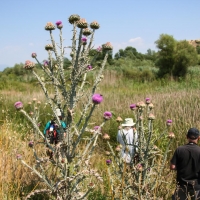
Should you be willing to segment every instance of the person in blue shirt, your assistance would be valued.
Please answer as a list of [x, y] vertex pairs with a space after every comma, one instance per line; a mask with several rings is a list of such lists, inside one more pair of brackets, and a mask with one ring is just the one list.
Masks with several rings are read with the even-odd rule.
[[48, 121], [46, 124], [43, 132], [45, 136], [50, 142], [50, 144], [57, 144], [62, 137], [66, 135], [65, 131], [66, 129], [66, 124], [63, 120], [62, 122], [62, 117], [61, 113], [57, 111], [58, 117], [59, 117], [62, 128], [64, 131], [63, 135], [60, 129], [58, 124], [56, 124], [55, 119]]

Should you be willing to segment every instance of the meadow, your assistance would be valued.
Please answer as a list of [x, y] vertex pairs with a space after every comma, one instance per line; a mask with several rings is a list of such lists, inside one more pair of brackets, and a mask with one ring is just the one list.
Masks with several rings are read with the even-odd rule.
[[[151, 76], [151, 71], [147, 73], [147, 77], [151, 77], [150, 80], [147, 78], [138, 78], [137, 73], [131, 72], [128, 77], [124, 71], [109, 69], [105, 70], [104, 74], [104, 78], [96, 92], [103, 94], [104, 100], [99, 108], [95, 112], [93, 118], [93, 126], [97, 125], [101, 119], [101, 113], [107, 110], [112, 111], [113, 117], [103, 128], [103, 131], [107, 133], [111, 136], [110, 142], [116, 146], [116, 136], [118, 125], [115, 119], [119, 116], [123, 119], [127, 117], [134, 117], [129, 107], [132, 104], [141, 101], [145, 101], [145, 98], [150, 98], [154, 106], [153, 112], [156, 118], [154, 122], [154, 129], [156, 134], [161, 134], [166, 127], [166, 120], [170, 118], [173, 122], [172, 131], [175, 135], [175, 140], [170, 148], [171, 150], [167, 158], [167, 163], [165, 167], [165, 176], [161, 177], [165, 190], [162, 191], [164, 199], [169, 199], [175, 187], [175, 173], [169, 171], [169, 162], [173, 152], [177, 146], [184, 144], [186, 141], [186, 132], [191, 127], [195, 127], [200, 128], [200, 106], [199, 101], [200, 93], [200, 89], [199, 77], [200, 73], [199, 66], [195, 67], [191, 67], [185, 80], [155, 79]], [[16, 101], [20, 101], [24, 102], [25, 108], [31, 113], [30, 102], [35, 98], [42, 103], [37, 106], [41, 113], [41, 118], [40, 129], [43, 130], [45, 123], [51, 116], [43, 94], [36, 82], [17, 82], [13, 81], [6, 84], [4, 88], [1, 87], [0, 94], [0, 122], [1, 126], [0, 143], [0, 152], [1, 156], [0, 163], [0, 199], [7, 199], [12, 200], [20, 199], [29, 192], [43, 186], [39, 179], [26, 168], [17, 161], [16, 154], [21, 153], [29, 164], [33, 161], [32, 151], [28, 147], [28, 143], [33, 137], [33, 130], [31, 126], [15, 109], [13, 105]], [[103, 142], [99, 139], [99, 145], [91, 162], [95, 169], [98, 169], [104, 177], [106, 173], [105, 163], [104, 161], [106, 158], [105, 153], [106, 148]], [[102, 185], [87, 199], [107, 199], [106, 194], [109, 190], [107, 185]], [[168, 143], [167, 134], [162, 141], [158, 141], [157, 145], [162, 151]], [[41, 154], [46, 152], [42, 146], [39, 150]], [[136, 68], [140, 71], [145, 71], [141, 68]]]

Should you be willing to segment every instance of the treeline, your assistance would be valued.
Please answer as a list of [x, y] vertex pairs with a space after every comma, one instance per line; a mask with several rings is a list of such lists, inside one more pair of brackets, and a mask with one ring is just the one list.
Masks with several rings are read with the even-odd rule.
[[[145, 79], [150, 80], [157, 78], [161, 78], [170, 77], [175, 79], [180, 78], [185, 78], [188, 72], [189, 66], [194, 66], [200, 64], [200, 58], [199, 60], [200, 53], [199, 46], [195, 47], [190, 44], [187, 40], [178, 41], [173, 38], [173, 36], [165, 34], [161, 34], [159, 38], [155, 43], [158, 50], [157, 52], [149, 48], [145, 54], [138, 52], [137, 49], [131, 46], [128, 46], [124, 49], [120, 49], [114, 56], [112, 51], [109, 52], [107, 68], [113, 70], [117, 70], [121, 72], [128, 78], [136, 78], [140, 77], [141, 81]], [[23, 68], [23, 64], [21, 63], [19, 64], [15, 64], [15, 66], [9, 68], [5, 68], [0, 74], [1, 81], [8, 81], [13, 80], [26, 81], [30, 82], [35, 80], [31, 73], [27, 73]], [[97, 54], [96, 50], [92, 50], [89, 52], [91, 59], [91, 66], [99, 66], [105, 55], [104, 50], [97, 58]], [[69, 58], [64, 58], [64, 64], [63, 62], [64, 69], [68, 69], [71, 65], [71, 62]], [[35, 69], [40, 70], [42, 69], [37, 63]], [[53, 66], [57, 67], [57, 63], [53, 59]]]

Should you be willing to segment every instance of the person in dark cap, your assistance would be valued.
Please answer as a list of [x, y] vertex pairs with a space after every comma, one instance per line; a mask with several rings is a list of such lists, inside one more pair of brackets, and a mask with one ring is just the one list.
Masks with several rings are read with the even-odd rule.
[[175, 151], [171, 160], [170, 169], [172, 170], [176, 170], [177, 172], [177, 186], [174, 194], [172, 197], [173, 200], [185, 200], [190, 198], [192, 200], [200, 199], [200, 148], [197, 144], [197, 143], [200, 138], [200, 134], [198, 129], [194, 128], [190, 128], [187, 133], [187, 137], [188, 143], [182, 146], [179, 146]]

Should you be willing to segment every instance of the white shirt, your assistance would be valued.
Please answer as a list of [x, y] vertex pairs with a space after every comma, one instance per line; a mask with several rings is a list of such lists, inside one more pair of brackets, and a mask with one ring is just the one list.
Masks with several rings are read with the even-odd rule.
[[138, 137], [136, 130], [135, 132], [132, 128], [128, 130], [123, 129], [119, 130], [117, 136], [117, 140], [122, 146], [121, 155], [124, 160], [128, 163], [130, 163], [133, 158], [134, 154], [134, 150], [136, 149], [135, 144], [137, 147], [137, 143]]

